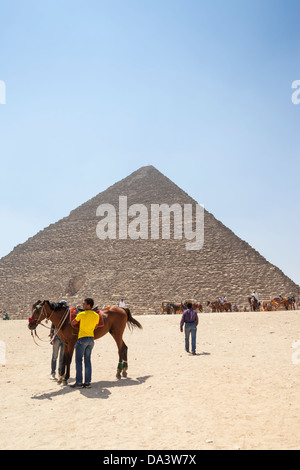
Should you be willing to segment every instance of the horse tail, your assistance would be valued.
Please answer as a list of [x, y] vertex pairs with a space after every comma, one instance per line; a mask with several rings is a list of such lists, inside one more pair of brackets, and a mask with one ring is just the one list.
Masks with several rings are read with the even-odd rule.
[[128, 325], [131, 329], [136, 327], [142, 329], [142, 325], [132, 316], [130, 311], [129, 308], [124, 308], [125, 311], [127, 315], [127, 323]]

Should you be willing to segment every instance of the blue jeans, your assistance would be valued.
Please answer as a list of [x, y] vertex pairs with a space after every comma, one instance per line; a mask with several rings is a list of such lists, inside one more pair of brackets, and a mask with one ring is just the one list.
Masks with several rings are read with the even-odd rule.
[[191, 334], [191, 338], [192, 352], [195, 353], [196, 351], [196, 337], [197, 327], [195, 323], [194, 322], [192, 323], [185, 323], [185, 347], [186, 351], [189, 351], [189, 338]]
[[92, 368], [91, 365], [91, 353], [94, 346], [94, 337], [84, 337], [78, 339], [75, 346], [75, 350], [76, 372], [76, 384], [82, 384], [82, 363], [84, 358], [85, 374], [85, 383], [90, 383], [91, 381]]
[[58, 374], [62, 376], [62, 370], [63, 352], [64, 346], [62, 340], [56, 335], [53, 341], [52, 357], [51, 362], [51, 374], [54, 374], [56, 370], [57, 361], [58, 355], [59, 353], [59, 357]]

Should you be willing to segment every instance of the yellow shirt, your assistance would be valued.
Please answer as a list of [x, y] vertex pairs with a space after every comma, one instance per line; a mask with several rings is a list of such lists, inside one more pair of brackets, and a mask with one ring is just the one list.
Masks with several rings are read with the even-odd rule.
[[96, 312], [89, 310], [81, 312], [76, 315], [76, 321], [80, 322], [79, 329], [78, 339], [84, 337], [94, 337], [94, 330], [99, 321], [99, 316]]

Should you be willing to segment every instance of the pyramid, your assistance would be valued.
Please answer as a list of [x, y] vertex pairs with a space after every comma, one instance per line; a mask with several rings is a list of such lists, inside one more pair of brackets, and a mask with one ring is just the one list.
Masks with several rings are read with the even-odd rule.
[[[158, 238], [154, 239], [150, 235], [152, 206], [160, 204], [196, 207], [197, 202], [153, 166], [147, 166], [139, 169], [72, 211], [68, 216], [49, 226], [13, 249], [11, 253], [0, 260], [0, 313], [6, 311], [13, 318], [27, 318], [33, 302], [39, 299], [59, 300], [66, 299], [71, 306], [81, 302], [86, 297], [93, 297], [99, 306], [119, 303], [122, 297], [135, 314], [159, 313], [162, 301], [179, 302], [183, 299], [192, 298], [200, 301], [203, 305], [222, 294], [241, 308], [246, 305], [248, 295], [256, 288], [262, 300], [281, 295], [300, 295], [300, 287], [275, 266], [271, 264], [247, 243], [237, 236], [210, 213], [204, 209], [204, 243], [201, 249], [188, 250], [186, 238], [175, 238], [175, 220], [171, 219], [170, 239], [163, 239], [161, 226]], [[134, 239], [128, 236], [121, 236], [134, 218], [120, 219], [120, 197], [127, 201], [127, 207], [137, 204], [142, 205], [149, 217], [148, 237]], [[99, 206], [115, 208], [115, 237], [99, 238], [99, 222], [105, 219], [96, 214]], [[193, 219], [195, 229], [195, 213]]]

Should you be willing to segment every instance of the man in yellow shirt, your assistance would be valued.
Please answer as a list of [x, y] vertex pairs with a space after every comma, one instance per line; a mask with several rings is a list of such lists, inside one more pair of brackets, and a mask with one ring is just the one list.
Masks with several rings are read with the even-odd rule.
[[[76, 377], [76, 383], [70, 386], [73, 388], [82, 388], [80, 387], [90, 388], [92, 368], [91, 365], [91, 353], [94, 346], [94, 330], [99, 321], [99, 317], [97, 313], [92, 310], [94, 303], [93, 299], [89, 298], [84, 300], [83, 305], [84, 311], [79, 313], [72, 322], [72, 326], [75, 326], [79, 324], [79, 329], [78, 338], [75, 347]], [[85, 373], [85, 382], [82, 384], [82, 365], [83, 359], [84, 357]]]

